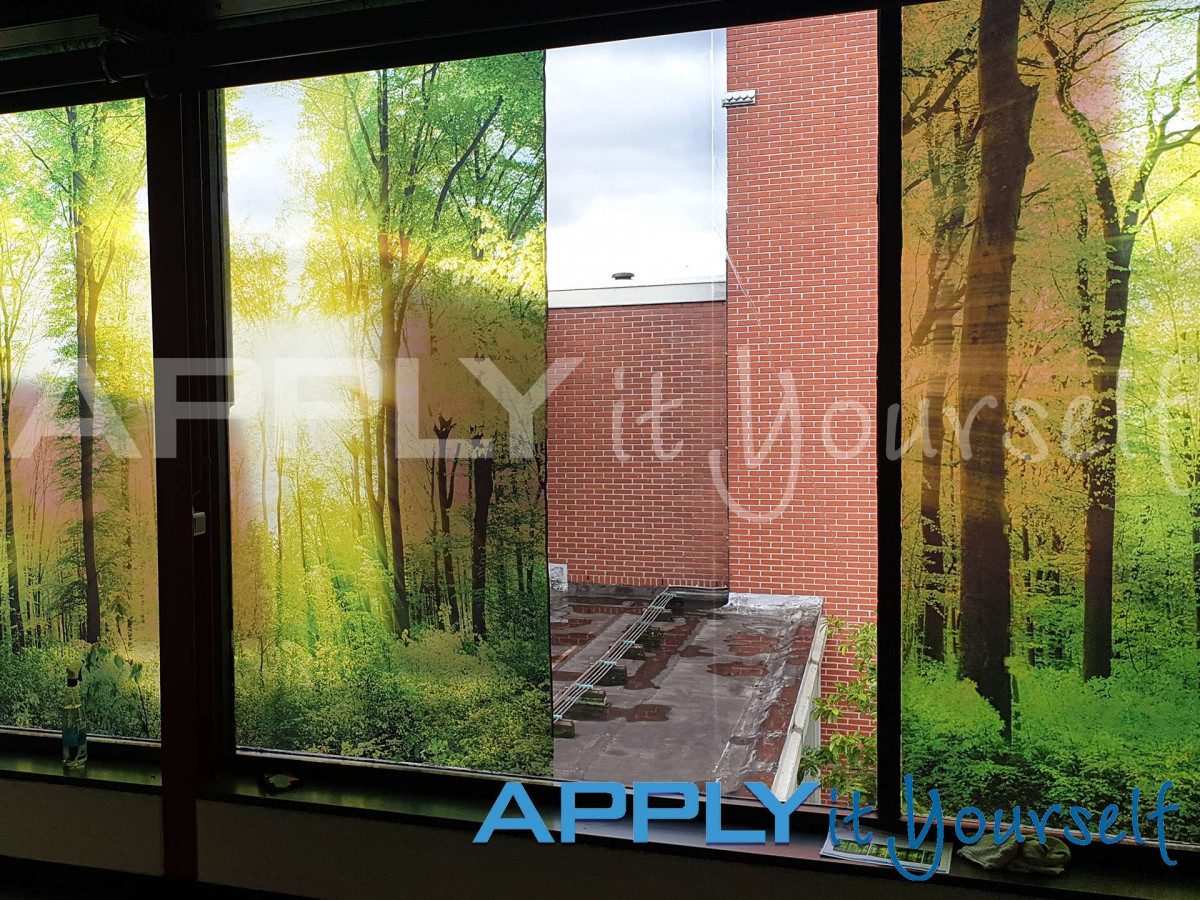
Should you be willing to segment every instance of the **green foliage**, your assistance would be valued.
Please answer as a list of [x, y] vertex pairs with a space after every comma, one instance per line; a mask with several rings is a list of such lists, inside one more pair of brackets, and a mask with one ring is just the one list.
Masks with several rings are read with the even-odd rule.
[[40, 648], [31, 646], [16, 654], [0, 654], [0, 722], [22, 728], [57, 730], [61, 727], [66, 665], [82, 663], [81, 691], [84, 703], [85, 722], [90, 733], [131, 737], [156, 738], [161, 734], [157, 660], [153, 658], [145, 662], [135, 662], [100, 645], [90, 646], [82, 641]]
[[159, 736], [161, 727], [158, 700], [158, 668], [156, 656], [148, 662], [132, 661], [102, 645], [83, 645], [78, 649], [84, 652], [81, 684], [88, 729], [95, 733], [150, 738]]
[[312, 652], [291, 642], [273, 650], [260, 675], [256, 660], [240, 653], [237, 660], [237, 738], [240, 745], [389, 760], [418, 761], [433, 765], [549, 775], [553, 769], [548, 684], [533, 684], [513, 673], [491, 649], [465, 651], [459, 635], [427, 628], [406, 645], [396, 641], [383, 629], [369, 624], [353, 642], [319, 638]]
[[[828, 695], [813, 698], [813, 717], [826, 724], [838, 725], [847, 715], [875, 722], [877, 709], [877, 631], [874, 624], [868, 622], [849, 629], [842, 620], [829, 620], [829, 638], [831, 645], [848, 656], [856, 674], [851, 680], [838, 683]], [[821, 747], [805, 747], [801, 755], [799, 766], [801, 780], [817, 774], [823, 789], [836, 788], [840, 796], [847, 799], [856, 791], [861, 792], [865, 803], [874, 803], [877, 795], [877, 751], [876, 730], [873, 726], [846, 731], [841, 729], [824, 735]]]
[[[1195, 739], [1195, 724], [1200, 718], [1200, 700], [1189, 692], [1140, 684], [1124, 687], [1119, 678], [1082, 683], [1074, 673], [1019, 667], [1020, 712], [1012, 746], [1003, 743], [999, 716], [968, 682], [961, 681], [944, 666], [927, 662], [920, 673], [908, 672], [903, 681], [904, 712], [902, 738], [904, 774], [913, 774], [918, 798], [937, 788], [945, 810], [952, 812], [970, 805], [989, 811], [1017, 806], [1042, 809], [1058, 802], [1064, 809], [1076, 804], [1096, 811], [1111, 802], [1122, 808], [1118, 827], [1130, 827], [1130, 795], [1134, 787], [1153, 798], [1163, 780], [1175, 782], [1168, 798], [1182, 807], [1168, 819], [1168, 837], [1173, 840], [1200, 842], [1200, 784], [1195, 773], [1200, 770]], [[917, 810], [927, 812], [927, 802]]]

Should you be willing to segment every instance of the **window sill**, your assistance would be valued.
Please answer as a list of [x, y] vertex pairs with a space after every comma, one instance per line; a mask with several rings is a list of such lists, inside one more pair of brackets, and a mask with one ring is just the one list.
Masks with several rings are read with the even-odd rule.
[[[949, 875], [935, 875], [928, 884], [991, 890], [1015, 894], [1051, 897], [1128, 897], [1148, 900], [1200, 896], [1200, 854], [1171, 853], [1180, 864], [1171, 868], [1137, 853], [1117, 854], [1118, 859], [1091, 854], [1061, 876], [1044, 877], [983, 870], [955, 853]], [[253, 776], [228, 773], [217, 778], [201, 798], [211, 802], [241, 803], [294, 811], [356, 817], [475, 831], [483, 821], [492, 803], [476, 799], [331, 783], [308, 783], [275, 795], [264, 790]], [[581, 843], [745, 862], [889, 879], [901, 878], [893, 869], [820, 857], [825, 832], [794, 831], [788, 845], [708, 846], [704, 840], [704, 822], [654, 823], [649, 844], [632, 845], [630, 824], [627, 820], [618, 822], [582, 822], [577, 827], [577, 841]], [[547, 815], [547, 826], [557, 836], [558, 818]]]
[[161, 768], [155, 763], [129, 760], [95, 759], [89, 761], [83, 774], [65, 774], [60, 759], [47, 754], [23, 753], [5, 750], [0, 752], [0, 779], [24, 780], [83, 787], [144, 793], [159, 793], [161, 789]]

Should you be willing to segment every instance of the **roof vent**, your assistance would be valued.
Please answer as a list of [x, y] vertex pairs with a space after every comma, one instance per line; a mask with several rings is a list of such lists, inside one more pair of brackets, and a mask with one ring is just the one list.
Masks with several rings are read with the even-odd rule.
[[756, 89], [739, 90], [727, 91], [722, 100], [722, 107], [727, 108], [748, 106], [756, 104]]
[[635, 273], [629, 272], [616, 272], [611, 276], [614, 280], [623, 281], [628, 281], [633, 279]]

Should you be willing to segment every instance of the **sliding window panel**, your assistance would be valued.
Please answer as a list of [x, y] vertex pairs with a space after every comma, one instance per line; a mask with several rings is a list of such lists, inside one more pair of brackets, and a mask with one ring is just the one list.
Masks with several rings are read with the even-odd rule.
[[236, 740], [242, 746], [531, 775], [550, 775], [552, 764], [545, 513], [546, 297], [544, 271], [544, 54], [530, 53], [399, 68], [240, 89], [227, 93], [231, 302], [237, 391], [230, 430]]
[[556, 777], [567, 780], [719, 782], [724, 795], [748, 799], [752, 782], [789, 797], [801, 782], [821, 782], [812, 803], [876, 796], [875, 647], [876, 562], [874, 425], [876, 326], [876, 16], [858, 13], [555, 49], [547, 53], [549, 356], [562, 369], [549, 398], [549, 534]]
[[158, 616], [151, 320], [146, 202], [145, 110], [138, 99], [16, 113], [0, 118], [0, 436], [3, 442], [2, 638], [0, 642], [0, 725], [39, 729], [60, 728], [67, 667], [80, 667], [86, 722], [92, 733], [154, 740], [159, 737]]
[[1175, 782], [1167, 801], [1181, 804], [1167, 837], [1200, 841], [1196, 793], [1200, 768], [1200, 516], [1197, 442], [1200, 257], [1196, 251], [1199, 156], [1194, 14], [1181, 4], [956, 2], [905, 9], [901, 121], [903, 133], [903, 436], [912, 439], [903, 464], [903, 771], [915, 777], [919, 812], [935, 787], [948, 809], [1121, 804], [1120, 827], [1130, 828], [1130, 789], [1154, 796], [1164, 781]]
[[[874, 798], [876, 537], [873, 415], [876, 336], [876, 17], [860, 13], [367, 72], [227, 91], [231, 303], [237, 391], [230, 436], [236, 743], [255, 748], [580, 780], [720, 782], [726, 794], [747, 798], [755, 781], [786, 797], [805, 779]], [[826, 137], [836, 127], [846, 142], [835, 156]]]

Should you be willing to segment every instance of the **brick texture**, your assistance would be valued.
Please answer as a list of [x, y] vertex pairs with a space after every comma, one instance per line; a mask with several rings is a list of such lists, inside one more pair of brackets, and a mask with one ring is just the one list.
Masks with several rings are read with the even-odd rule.
[[[549, 400], [549, 558], [568, 565], [571, 581], [640, 585], [676, 583], [727, 585], [734, 591], [821, 595], [828, 615], [853, 623], [874, 620], [876, 599], [876, 525], [874, 435], [876, 320], [876, 28], [874, 12], [728, 29], [728, 87], [756, 89], [757, 104], [728, 111], [728, 303], [550, 310], [549, 358], [580, 357], [584, 361]], [[635, 421], [652, 408], [655, 373], [661, 377], [661, 402], [679, 402], [662, 414], [662, 448], [684, 447], [672, 460], [654, 451], [650, 424]], [[710, 471], [709, 452], [724, 449], [728, 435], [728, 509]], [[828, 652], [822, 682], [823, 693], [853, 674], [846, 657]]]
[[[682, 303], [550, 310], [547, 351], [549, 359], [580, 358], [579, 365], [548, 399], [548, 462], [549, 562], [567, 564], [571, 582], [631, 585], [686, 584], [724, 587], [728, 571], [727, 511], [716, 485], [724, 477], [725, 423], [725, 309], [723, 303]], [[661, 435], [656, 441], [651, 417], [657, 392]], [[710, 472], [711, 453], [716, 452], [718, 479]]]
[[[735, 591], [818, 594], [825, 598], [827, 614], [855, 622], [874, 619], [876, 598], [876, 525], [874, 433], [876, 322], [876, 14], [855, 14], [728, 29], [728, 89], [756, 89], [757, 103], [728, 113], [729, 216], [728, 223], [729, 480], [735, 507], [730, 518], [730, 588]], [[824, 669], [823, 692], [851, 674], [846, 659], [832, 652]], [[772, 447], [768, 439], [781, 407], [789, 411]]]

